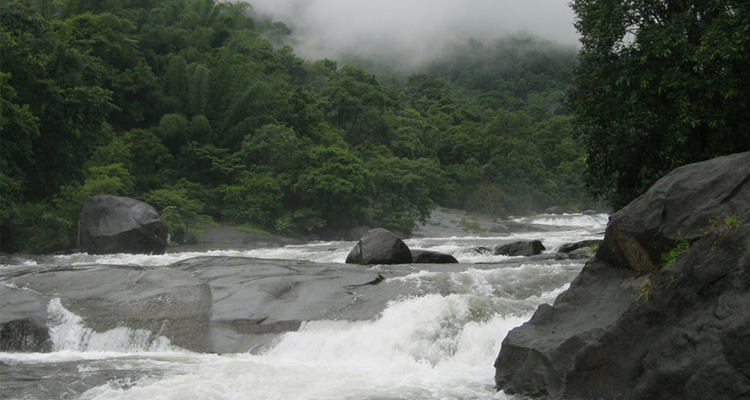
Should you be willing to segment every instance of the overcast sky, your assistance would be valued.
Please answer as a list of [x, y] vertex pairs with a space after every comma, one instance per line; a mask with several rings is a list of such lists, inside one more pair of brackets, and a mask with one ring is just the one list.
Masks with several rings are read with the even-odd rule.
[[365, 57], [375, 58], [384, 55], [405, 55], [416, 60], [434, 58], [448, 45], [457, 41], [465, 42], [469, 38], [488, 41], [508, 35], [529, 34], [566, 45], [576, 45], [578, 37], [573, 25], [574, 15], [568, 4], [568, 0], [249, 0], [255, 12], [285, 23], [294, 30], [295, 50], [302, 57], [316, 59], [325, 57], [334, 58], [345, 52], [355, 52]]

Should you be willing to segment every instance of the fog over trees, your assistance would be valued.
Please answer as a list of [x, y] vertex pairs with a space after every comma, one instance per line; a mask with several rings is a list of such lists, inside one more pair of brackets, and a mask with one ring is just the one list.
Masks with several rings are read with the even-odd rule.
[[471, 39], [486, 44], [508, 36], [534, 37], [544, 41], [551, 41], [561, 46], [578, 47], [578, 35], [573, 25], [574, 14], [567, 2], [556, 0], [519, 1], [513, 0], [473, 0], [469, 1], [449, 0], [362, 0], [348, 1], [326, 0], [258, 0], [252, 2], [254, 15], [259, 19], [268, 19], [283, 23], [290, 33], [287, 39], [301, 57], [309, 59], [329, 58], [338, 59], [345, 56], [386, 61], [395, 69], [407, 72], [444, 56], [456, 45], [463, 45]]
[[[212, 221], [289, 235], [332, 237], [349, 228], [364, 225], [408, 232], [438, 205], [466, 209], [498, 217], [535, 212], [557, 204], [575, 212], [594, 206], [583, 189], [584, 152], [573, 137], [571, 116], [561, 108], [576, 50], [527, 35], [462, 40], [438, 4], [432, 14], [406, 13], [401, 19], [429, 20], [449, 37], [428, 31], [414, 33], [416, 43], [432, 35], [437, 49], [439, 38], [456, 39], [415, 70], [394, 69], [391, 59], [375, 59], [376, 54], [342, 54], [339, 59], [301, 57], [295, 49], [301, 34], [282, 21], [261, 17], [248, 3], [224, 3], [211, 0], [135, 0], [118, 2], [30, 0], [12, 0], [0, 4], [0, 52], [3, 56], [0, 84], [3, 111], [0, 162], [0, 227], [2, 251], [51, 252], [75, 246], [77, 212], [84, 197], [94, 194], [124, 195], [147, 201], [157, 207], [176, 241], [182, 240]], [[489, 9], [471, 13], [487, 21]], [[399, 33], [383, 25], [382, 32]]]

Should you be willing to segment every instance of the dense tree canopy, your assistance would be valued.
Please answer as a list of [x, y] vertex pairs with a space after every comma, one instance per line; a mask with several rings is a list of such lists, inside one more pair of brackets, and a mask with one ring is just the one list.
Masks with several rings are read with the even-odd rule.
[[274, 47], [262, 34], [276, 40], [291, 32], [281, 22], [253, 20], [248, 3], [224, 3], [213, 0], [94, 1], [82, 0], [11, 0], [0, 3], [0, 99], [2, 103], [0, 169], [0, 227], [2, 251], [55, 251], [75, 245], [75, 220], [83, 197], [101, 193], [127, 195], [153, 203], [168, 224], [173, 237], [179, 239], [207, 221], [241, 224], [285, 234], [331, 234], [358, 225], [379, 226], [409, 232], [438, 205], [464, 208], [496, 216], [533, 212], [556, 204], [578, 211], [593, 204], [582, 191], [583, 151], [573, 142], [571, 120], [559, 107], [576, 52], [527, 39], [506, 39], [493, 44], [468, 43], [412, 75], [376, 74], [368, 66], [298, 58], [290, 46]]
[[586, 147], [586, 181], [593, 193], [609, 201], [618, 209], [645, 191], [654, 181], [677, 166], [735, 152], [750, 150], [750, 19], [750, 3], [742, 0], [690, 0], [670, 1], [616, 0], [574, 0], [572, 5], [577, 15], [576, 26], [582, 36], [582, 48], [573, 74], [574, 88], [569, 99], [575, 112], [575, 126]]

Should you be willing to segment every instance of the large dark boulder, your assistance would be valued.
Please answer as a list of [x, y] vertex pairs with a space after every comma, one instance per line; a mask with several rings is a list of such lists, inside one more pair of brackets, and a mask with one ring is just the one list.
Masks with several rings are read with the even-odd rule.
[[520, 241], [496, 246], [493, 250], [493, 255], [520, 256], [527, 256], [525, 257], [541, 254], [546, 249], [540, 240], [534, 240], [532, 241]]
[[411, 251], [414, 264], [415, 263], [428, 263], [437, 264], [454, 263], [458, 263], [458, 260], [452, 255], [429, 250], [413, 249]]
[[409, 248], [403, 241], [390, 231], [380, 228], [370, 230], [364, 237], [362, 237], [348, 255], [346, 259], [346, 263], [355, 264], [397, 264], [412, 263], [413, 259], [412, 254]]
[[750, 205], [748, 201], [750, 161], [750, 152], [717, 158], [709, 161], [677, 168], [666, 177], [656, 182], [647, 192], [610, 218], [603, 241], [597, 253], [597, 257], [615, 266], [643, 271], [652, 271], [658, 266], [662, 254], [673, 248], [676, 241], [680, 239], [696, 240], [704, 235], [711, 221], [732, 215], [743, 216], [750, 214]]
[[122, 197], [106, 195], [96, 195], [88, 198], [84, 201], [79, 217], [79, 231], [81, 243], [81, 250], [93, 254], [126, 253], [163, 253], [168, 245], [168, 230], [153, 207], [143, 202], [126, 197]]
[[[530, 320], [507, 335], [495, 364], [497, 387], [507, 392], [545, 398], [586, 399], [701, 399], [710, 398], [737, 399], [750, 397], [750, 246], [750, 152], [681, 167], [655, 183], [648, 192], [611, 217], [596, 259], [588, 262], [568, 290], [559, 296], [552, 305], [541, 305]], [[676, 240], [685, 238], [692, 244], [670, 265], [663, 265], [662, 255], [675, 249]]]

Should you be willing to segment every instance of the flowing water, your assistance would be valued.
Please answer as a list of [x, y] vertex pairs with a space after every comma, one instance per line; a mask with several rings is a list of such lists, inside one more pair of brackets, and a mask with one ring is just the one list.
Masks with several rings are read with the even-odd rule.
[[[320, 320], [303, 322], [299, 330], [278, 335], [263, 351], [226, 354], [208, 354], [187, 351], [150, 332], [123, 326], [99, 333], [87, 327], [81, 317], [67, 310], [57, 298], [48, 303], [48, 320], [54, 351], [47, 353], [0, 353], [0, 399], [443, 399], [511, 399], [493, 388], [494, 362], [506, 332], [526, 321], [541, 302], [553, 302], [579, 272], [584, 261], [534, 260], [482, 254], [472, 249], [515, 240], [541, 239], [550, 253], [562, 244], [601, 237], [607, 219], [606, 215], [560, 215], [522, 218], [514, 222], [545, 228], [546, 232], [520, 233], [493, 237], [489, 232], [474, 236], [423, 237], [406, 240], [408, 246], [453, 254], [461, 264], [437, 266], [414, 265], [381, 284], [408, 286], [411, 294], [387, 299], [386, 307], [374, 318], [363, 320]], [[235, 256], [334, 263], [342, 263], [355, 242], [315, 242], [307, 244], [265, 249], [174, 253], [156, 256], [132, 255], [89, 256], [85, 254], [14, 260], [26, 268], [53, 269], [82, 264], [133, 264], [150, 268], [164, 268], [175, 262], [197, 256]], [[16, 267], [4, 264], [0, 270]]]

